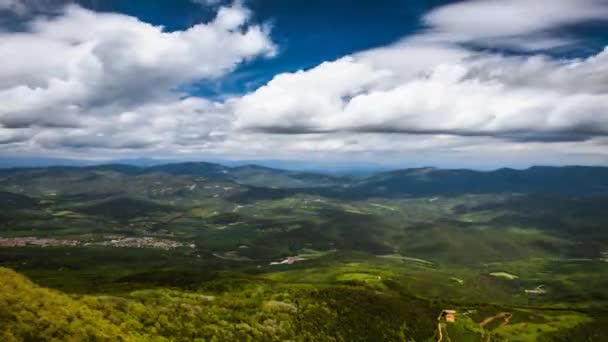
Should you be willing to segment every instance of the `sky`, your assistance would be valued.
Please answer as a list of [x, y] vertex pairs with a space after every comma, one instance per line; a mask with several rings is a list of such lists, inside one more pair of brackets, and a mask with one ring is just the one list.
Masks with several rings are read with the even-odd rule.
[[480, 168], [523, 167], [534, 165], [608, 165], [608, 0], [476, 0], [454, 1], [432, 0], [324, 0], [80, 0], [0, 0], [0, 158], [55, 158], [97, 160], [148, 158], [179, 160], [289, 160], [299, 163], [370, 163], [408, 167], [426, 166]]

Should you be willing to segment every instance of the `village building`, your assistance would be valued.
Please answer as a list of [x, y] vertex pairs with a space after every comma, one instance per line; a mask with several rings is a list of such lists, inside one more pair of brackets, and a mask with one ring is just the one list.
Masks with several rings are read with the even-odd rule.
[[444, 318], [446, 322], [454, 323], [456, 319], [456, 315], [457, 311], [455, 310], [443, 310], [440, 316]]

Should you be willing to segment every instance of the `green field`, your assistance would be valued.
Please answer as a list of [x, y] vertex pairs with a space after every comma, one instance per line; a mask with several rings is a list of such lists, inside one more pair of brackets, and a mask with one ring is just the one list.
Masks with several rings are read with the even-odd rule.
[[[3, 341], [39, 340], [154, 341], [437, 341], [441, 332], [444, 341], [602, 341], [608, 320], [608, 216], [605, 211], [608, 195], [600, 193], [538, 192], [473, 191], [453, 193], [418, 191], [379, 193], [376, 185], [381, 181], [390, 185], [399, 174], [346, 177], [315, 175], [251, 167], [236, 170], [172, 166], [169, 170], [125, 171], [117, 167], [2, 171], [0, 182], [0, 289], [0, 336]], [[455, 323], [436, 320], [443, 309], [457, 310]]]

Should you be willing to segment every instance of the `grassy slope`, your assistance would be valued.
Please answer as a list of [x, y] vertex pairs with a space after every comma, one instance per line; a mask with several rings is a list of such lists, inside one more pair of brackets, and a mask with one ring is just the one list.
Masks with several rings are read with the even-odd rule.
[[[36, 340], [79, 341], [89, 339], [100, 341], [180, 341], [199, 340], [319, 341], [433, 341], [437, 335], [436, 316], [444, 308], [458, 309], [457, 323], [443, 324], [443, 334], [454, 341], [484, 341], [488, 336], [497, 341], [551, 341], [566, 337], [576, 339], [597, 336], [604, 329], [599, 325], [606, 317], [606, 312], [514, 308], [481, 304], [459, 304], [441, 301], [430, 301], [411, 296], [400, 280], [385, 272], [383, 280], [371, 275], [370, 270], [357, 265], [347, 278], [344, 273], [334, 281], [309, 283], [280, 280], [281, 273], [261, 277], [234, 274], [200, 280], [196, 289], [186, 290], [166, 284], [153, 286], [151, 281], [160, 279], [156, 273], [129, 278], [131, 282], [145, 281], [149, 288], [108, 295], [73, 296], [36, 286], [27, 279], [8, 269], [0, 269], [0, 335], [5, 341]], [[504, 313], [509, 313], [509, 322], [504, 321]], [[165, 281], [173, 281], [177, 273]]]

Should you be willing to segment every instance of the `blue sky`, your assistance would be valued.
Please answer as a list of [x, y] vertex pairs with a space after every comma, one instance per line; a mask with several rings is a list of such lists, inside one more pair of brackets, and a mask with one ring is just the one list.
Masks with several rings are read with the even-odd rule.
[[[389, 44], [394, 42], [412, 33], [421, 28], [420, 17], [432, 8], [450, 2], [441, 0], [417, 1], [403, 1], [387, 0], [380, 7], [377, 1], [369, 0], [354, 1], [350, 0], [325, 1], [319, 0], [303, 1], [265, 0], [245, 1], [246, 6], [252, 11], [252, 21], [269, 25], [272, 29], [270, 33], [272, 39], [278, 46], [279, 52], [275, 58], [265, 59], [258, 59], [242, 65], [234, 72], [214, 82], [203, 81], [189, 89], [200, 96], [214, 96], [221, 97], [227, 94], [242, 93], [253, 90], [271, 79], [275, 74], [311, 68], [325, 61], [330, 61], [351, 53]], [[211, 20], [218, 5], [231, 2], [213, 2], [215, 6], [202, 6], [189, 0], [181, 1], [166, 0], [150, 1], [141, 0], [129, 1], [120, 0], [96, 1], [79, 1], [82, 6], [98, 11], [120, 12], [137, 17], [143, 21], [157, 25], [163, 25], [169, 31], [186, 29], [199, 22]]]
[[0, 69], [0, 146], [0, 154], [7, 157], [96, 159], [155, 158], [178, 160], [225, 159], [267, 160], [276, 159], [325, 163], [354, 162], [392, 165], [490, 168], [505, 166], [523, 167], [536, 164], [608, 164], [608, 33], [608, 0], [537, 0], [399, 1], [337, 0], [333, 1], [267, 0], [231, 1], [209, 0], [78, 0], [0, 0], [0, 54], [5, 62]]

